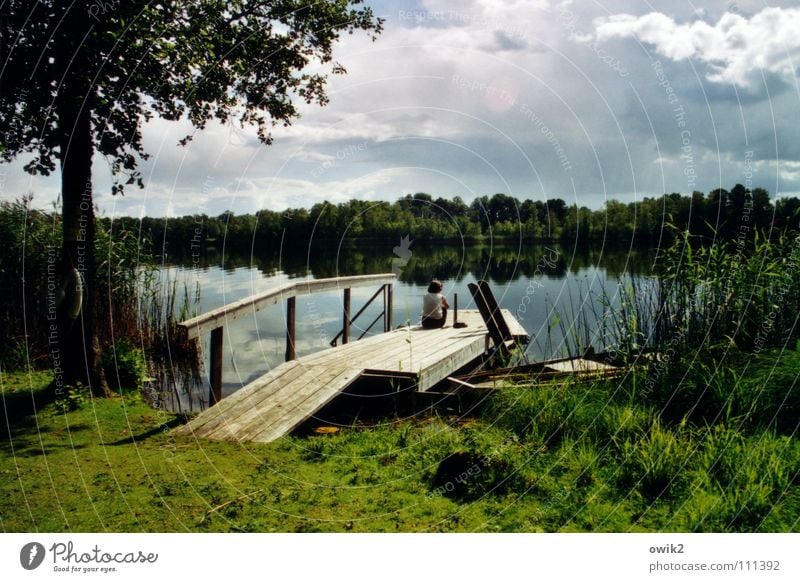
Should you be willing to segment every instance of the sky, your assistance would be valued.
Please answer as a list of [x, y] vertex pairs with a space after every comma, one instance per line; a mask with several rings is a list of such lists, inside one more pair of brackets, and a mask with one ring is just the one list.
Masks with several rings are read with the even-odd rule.
[[[273, 145], [260, 145], [253, 129], [211, 125], [184, 148], [177, 141], [191, 130], [189, 124], [154, 120], [144, 128], [145, 145], [152, 158], [140, 165], [147, 186], [127, 189], [124, 196], [111, 196], [109, 163], [94, 157], [95, 198], [101, 214], [108, 216], [177, 216], [187, 214], [251, 213], [262, 209], [281, 210], [352, 199], [392, 201], [416, 191], [465, 201], [499, 192], [535, 200], [557, 198], [599, 209], [608, 200], [632, 201], [673, 192], [688, 193], [742, 185], [766, 188], [772, 196], [800, 195], [800, 8], [795, 1], [690, 2], [519, 0], [415, 1], [366, 0], [385, 21], [385, 30], [374, 43], [365, 34], [345, 35], [335, 49], [335, 59], [347, 69], [347, 75], [330, 77], [328, 106], [301, 106], [301, 117], [290, 126], [275, 128]], [[32, 177], [22, 170], [23, 161], [0, 165], [0, 200], [10, 200], [32, 191], [36, 206], [51, 207], [58, 197], [58, 176]]]

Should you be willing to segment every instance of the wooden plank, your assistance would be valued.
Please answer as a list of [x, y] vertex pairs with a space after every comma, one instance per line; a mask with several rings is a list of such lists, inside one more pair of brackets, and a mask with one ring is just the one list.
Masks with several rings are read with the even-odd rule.
[[[469, 328], [455, 328], [448, 326], [438, 329], [425, 330], [418, 326], [409, 333], [404, 331], [391, 332], [403, 334], [403, 343], [391, 351], [387, 350], [387, 345], [381, 352], [375, 351], [373, 355], [373, 360], [367, 365], [372, 369], [383, 369], [394, 372], [418, 372], [420, 368], [419, 364], [424, 358], [431, 357], [443, 350], [449, 351], [461, 343], [468, 344], [476, 338], [484, 338], [487, 332], [482, 320], [477, 311], [462, 312], [463, 318], [469, 320]], [[405, 343], [406, 335], [411, 337], [411, 346]], [[413, 362], [408, 361], [411, 354], [413, 354]]]
[[297, 295], [305, 295], [348, 288], [374, 286], [379, 286], [385, 284], [393, 284], [396, 280], [396, 275], [391, 273], [375, 274], [355, 276], [336, 277], [324, 279], [308, 280], [295, 283]]
[[182, 435], [191, 435], [209, 430], [206, 425], [218, 424], [220, 418], [233, 417], [256, 404], [261, 399], [270, 397], [275, 388], [280, 386], [280, 379], [287, 374], [301, 374], [304, 367], [297, 361], [282, 364], [221, 401], [220, 403], [204, 411], [188, 423], [174, 430], [175, 434]]
[[423, 330], [417, 327], [409, 332], [404, 330], [394, 332], [396, 340], [393, 344], [383, 346], [383, 350], [376, 350], [371, 353], [369, 361], [364, 363], [368, 367], [376, 369], [383, 369], [388, 371], [405, 372], [414, 372], [411, 359], [416, 360], [419, 353], [424, 353], [428, 350], [425, 341], [429, 344], [440, 342], [445, 338], [441, 333], [437, 339], [432, 332], [437, 330]]
[[249, 390], [256, 390], [256, 386], [268, 383], [286, 373], [296, 366], [298, 362], [291, 362], [288, 364], [282, 364], [271, 370], [262, 376], [238, 390], [226, 398], [222, 398], [222, 402], [203, 411], [188, 423], [178, 427], [172, 431], [177, 435], [191, 435], [195, 429], [200, 427], [207, 422], [226, 412], [234, 407], [240, 402], [250, 397]]
[[443, 347], [453, 342], [464, 342], [468, 343], [477, 338], [485, 337], [487, 334], [487, 329], [477, 311], [462, 311], [460, 317], [461, 323], [467, 323], [467, 327], [461, 328], [454, 328], [450, 325], [446, 326], [440, 330], [427, 330], [422, 334], [430, 334], [428, 337], [432, 338], [434, 342], [441, 342]]
[[467, 349], [474, 344], [478, 345], [478, 349], [484, 349], [486, 343], [485, 336], [475, 336], [475, 337], [463, 339], [455, 342], [447, 343], [443, 343], [434, 351], [419, 354], [416, 361], [415, 366], [419, 371], [429, 368], [433, 364], [447, 358], [454, 353], [464, 349]]
[[572, 359], [559, 362], [548, 363], [546, 367], [556, 371], [569, 372], [586, 372], [617, 370], [617, 368], [600, 362], [579, 358]]
[[498, 304], [490, 285], [489, 285], [488, 281], [480, 280], [478, 284], [491, 316], [497, 324], [500, 331], [504, 339], [510, 339], [512, 336], [511, 331], [507, 322], [501, 312]]
[[296, 382], [300, 382], [304, 385], [314, 380], [325, 373], [325, 368], [316, 366], [309, 367], [300, 365], [295, 373], [282, 376], [277, 382], [273, 382], [255, 391], [252, 398], [245, 405], [224, 415], [205, 425], [202, 430], [204, 437], [220, 440], [226, 440], [233, 437], [226, 436], [228, 432], [246, 424], [251, 421], [258, 410], [267, 409], [276, 402], [286, 397], [282, 392], [293, 386], [297, 386]]
[[454, 371], [466, 365], [475, 360], [485, 353], [486, 345], [485, 338], [477, 338], [466, 346], [451, 350], [449, 354], [437, 354], [438, 359], [431, 358], [421, 363], [417, 390], [423, 392], [448, 376]]
[[508, 357], [508, 351], [505, 343], [505, 339], [499, 326], [490, 309], [482, 290], [480, 286], [474, 283], [469, 283], [468, 287], [488, 329], [491, 338], [496, 349], [502, 358]]
[[[420, 360], [443, 349], [447, 349], [455, 342], [461, 342], [445, 329], [424, 330], [420, 327], [409, 334], [403, 334], [402, 341], [397, 343], [392, 350], [385, 349], [380, 352], [374, 352], [369, 367], [376, 369], [382, 369], [395, 372], [418, 372]], [[411, 336], [411, 344], [408, 343], [408, 336]]]
[[283, 403], [284, 415], [273, 424], [264, 427], [262, 431], [250, 438], [255, 442], [271, 442], [283, 436], [309, 418], [359, 377], [360, 371], [351, 368], [344, 370], [339, 374], [331, 378], [326, 385], [317, 390], [306, 395], [306, 391], [297, 393], [292, 402]]
[[512, 336], [516, 338], [529, 338], [529, 334], [514, 316], [510, 310], [503, 308], [500, 311], [509, 329]]
[[379, 348], [384, 343], [392, 343], [397, 340], [391, 334], [381, 334], [350, 343], [346, 345], [340, 345], [322, 350], [302, 357], [303, 362], [309, 364], [315, 364], [323, 362], [334, 362], [342, 358], [358, 357], [361, 354], [366, 353]]
[[421, 363], [429, 359], [436, 359], [439, 354], [448, 353], [455, 349], [468, 345], [477, 340], [485, 344], [486, 332], [485, 327], [473, 327], [469, 332], [455, 333], [451, 333], [439, 338], [433, 336], [431, 341], [425, 342], [419, 342], [415, 353], [417, 365], [425, 365]]
[[[394, 355], [399, 351], [408, 350], [408, 345], [405, 341], [408, 332], [406, 328], [399, 328], [384, 334], [380, 334], [347, 344], [325, 349], [301, 358], [304, 363], [311, 365], [321, 363], [334, 363], [343, 358], [356, 362], [365, 362], [365, 367], [376, 368], [376, 360], [383, 360]], [[411, 327], [412, 345], [413, 349], [418, 349], [420, 345], [417, 338], [425, 338], [430, 341], [438, 342], [454, 333], [461, 337], [467, 335], [485, 335], [486, 329], [477, 310], [466, 310], [461, 312], [460, 320], [468, 322], [468, 328], [453, 329], [447, 326], [443, 329], [431, 330], [423, 330], [419, 325]], [[397, 370], [396, 362], [389, 362], [389, 370]]]
[[248, 314], [253, 314], [267, 306], [276, 304], [293, 297], [336, 290], [346, 287], [358, 287], [391, 284], [395, 281], [396, 275], [391, 273], [321, 279], [297, 282], [283, 285], [279, 287], [241, 299], [187, 320], [178, 325], [185, 330], [188, 339], [199, 337], [215, 328], [226, 324]]
[[325, 375], [330, 372], [326, 367], [318, 366], [301, 366], [303, 372], [299, 375], [285, 376], [277, 382], [271, 384], [260, 391], [269, 391], [268, 397], [255, 399], [246, 409], [237, 411], [237, 414], [230, 414], [223, 417], [213, 424], [208, 424], [202, 436], [215, 440], [238, 440], [241, 433], [246, 432], [249, 425], [254, 422], [259, 422], [264, 415], [282, 401], [290, 397], [292, 392], [303, 386], [313, 386], [317, 385], [315, 381], [321, 376]]
[[185, 329], [188, 339], [200, 337], [212, 329], [229, 323], [249, 314], [253, 314], [267, 306], [278, 304], [291, 297], [295, 296], [294, 284], [287, 284], [274, 289], [233, 302], [180, 323], [179, 327]]
[[[211, 438], [223, 438], [244, 441], [256, 440], [259, 435], [276, 427], [286, 425], [296, 426], [358, 377], [360, 370], [347, 368], [330, 369], [319, 367], [317, 376], [308, 380], [299, 379], [285, 386], [279, 395], [255, 409], [234, 424], [229, 425], [230, 435], [225, 435], [221, 432]], [[313, 399], [311, 404], [318, 402], [318, 406], [306, 414], [306, 408], [296, 409], [309, 398]]]
[[[402, 351], [408, 351], [409, 347], [406, 338], [409, 332], [404, 328], [390, 331], [390, 332], [369, 337], [346, 345], [341, 345], [304, 357], [304, 361], [309, 363], [334, 362], [344, 357], [351, 362], [362, 362], [370, 367], [374, 367], [375, 362]], [[421, 330], [420, 326], [413, 326], [410, 333], [413, 335], [419, 333], [417, 330]], [[438, 330], [424, 330], [423, 334], [427, 334]]]
[[458, 387], [468, 388], [469, 389], [473, 389], [477, 388], [477, 386], [454, 377], [451, 376], [446, 378], [449, 381], [453, 383]]

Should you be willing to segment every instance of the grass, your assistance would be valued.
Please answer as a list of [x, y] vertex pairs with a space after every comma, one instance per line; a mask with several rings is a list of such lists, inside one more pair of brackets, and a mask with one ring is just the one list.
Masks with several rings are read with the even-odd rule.
[[[273, 444], [234, 444], [173, 437], [168, 430], [179, 422], [174, 415], [151, 408], [136, 393], [104, 400], [73, 392], [68, 402], [39, 402], [35, 414], [29, 402], [43, 395], [50, 376], [38, 372], [1, 376], [7, 427], [2, 439], [0, 529], [10, 531], [226, 532], [231, 531], [414, 531], [800, 531], [799, 446], [789, 425], [798, 419], [779, 407], [771, 417], [742, 414], [742, 408], [723, 406], [714, 423], [661, 417], [659, 389], [643, 404], [633, 397], [633, 381], [547, 384], [532, 389], [510, 386], [495, 395], [475, 418], [426, 417], [365, 428], [346, 429], [331, 435], [292, 436]], [[800, 369], [798, 353], [774, 350], [740, 363], [734, 372], [755, 386], [760, 383], [788, 396]], [[691, 377], [699, 380], [706, 369], [699, 368]]]

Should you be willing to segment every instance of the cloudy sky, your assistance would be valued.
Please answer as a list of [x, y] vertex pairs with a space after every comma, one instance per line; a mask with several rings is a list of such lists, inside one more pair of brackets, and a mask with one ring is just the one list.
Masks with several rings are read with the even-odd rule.
[[[800, 12], [796, 0], [784, 2], [598, 1], [525, 0], [407, 1], [367, 0], [386, 21], [385, 30], [375, 43], [360, 35], [344, 37], [335, 54], [349, 74], [331, 79], [327, 108], [303, 107], [303, 116], [290, 127], [277, 129], [273, 146], [260, 146], [252, 131], [229, 127], [210, 127], [185, 148], [176, 145], [188, 126], [155, 121], [146, 128], [146, 145], [153, 157], [142, 165], [146, 189], [129, 189], [123, 198], [109, 195], [109, 167], [103, 159], [95, 159], [96, 197], [102, 212], [108, 215], [178, 215], [190, 213], [253, 212], [261, 208], [280, 209], [351, 199], [392, 200], [413, 191], [466, 199], [502, 192], [522, 198], [543, 199], [558, 197], [597, 209], [608, 199], [630, 200], [672, 192], [706, 191], [739, 183], [767, 188], [771, 195], [800, 195]], [[33, 191], [38, 206], [52, 204], [58, 193], [57, 179], [27, 176], [19, 164], [0, 166], [3, 200]]]

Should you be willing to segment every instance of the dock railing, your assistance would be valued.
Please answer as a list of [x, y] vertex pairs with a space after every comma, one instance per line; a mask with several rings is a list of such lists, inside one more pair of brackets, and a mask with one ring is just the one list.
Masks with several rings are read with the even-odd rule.
[[[383, 290], [384, 304], [384, 332], [391, 330], [392, 320], [393, 285], [397, 276], [392, 273], [379, 274], [307, 280], [283, 285], [277, 288], [244, 298], [184, 321], [178, 325], [184, 331], [187, 339], [198, 339], [210, 332], [210, 387], [209, 406], [221, 401], [222, 393], [223, 332], [225, 325], [246, 315], [254, 314], [265, 307], [286, 301], [286, 361], [296, 360], [295, 342], [296, 297], [318, 293], [336, 291], [343, 291], [343, 329], [335, 338], [342, 337], [343, 343], [348, 343], [350, 335], [350, 326], [354, 318], [350, 317], [351, 288], [379, 285], [379, 289], [366, 304], [371, 303]], [[358, 312], [357, 317], [367, 307]], [[377, 317], [371, 325], [378, 321]]]

